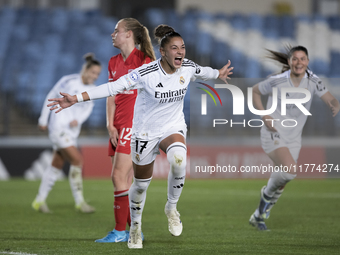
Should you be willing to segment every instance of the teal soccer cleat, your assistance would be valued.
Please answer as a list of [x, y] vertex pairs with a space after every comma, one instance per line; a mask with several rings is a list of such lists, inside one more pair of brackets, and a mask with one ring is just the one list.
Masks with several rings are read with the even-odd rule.
[[[94, 240], [96, 241], [94, 242], [103, 243], [108, 243], [123, 242], [127, 242], [129, 237], [129, 232], [128, 230], [122, 231], [118, 231], [114, 229], [113, 231], [108, 232], [108, 235], [101, 239]], [[144, 236], [142, 232], [141, 234], [142, 240], [144, 240]], [[125, 232], [125, 237], [124, 235]]]
[[125, 231], [118, 231], [114, 229], [113, 231], [108, 232], [108, 235], [101, 239], [94, 240], [96, 241], [94, 242], [101, 243], [111, 243], [124, 242], [128, 242], [129, 232], [124, 230]]

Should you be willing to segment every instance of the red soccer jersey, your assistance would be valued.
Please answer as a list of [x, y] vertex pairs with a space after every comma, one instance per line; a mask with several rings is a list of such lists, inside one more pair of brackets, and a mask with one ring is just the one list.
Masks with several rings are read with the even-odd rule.
[[[109, 82], [115, 81], [132, 70], [146, 63], [151, 62], [149, 57], [147, 55], [144, 59], [144, 53], [139, 50], [136, 47], [130, 54], [126, 60], [124, 61], [121, 54], [114, 56], [110, 59], [108, 67], [109, 77]], [[137, 90], [131, 90], [129, 91], [124, 91], [123, 93], [115, 95], [115, 102], [116, 106], [114, 120], [114, 126], [118, 127], [122, 125], [125, 126], [132, 127], [132, 123], [134, 108], [135, 101], [137, 96]]]

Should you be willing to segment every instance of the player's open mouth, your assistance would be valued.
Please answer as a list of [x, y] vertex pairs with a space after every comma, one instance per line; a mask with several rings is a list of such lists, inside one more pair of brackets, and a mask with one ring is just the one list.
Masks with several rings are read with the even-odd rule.
[[181, 65], [182, 61], [183, 58], [180, 57], [176, 57], [175, 60], [175, 65]]
[[303, 67], [295, 67], [295, 70], [298, 71], [302, 71], [303, 69]]

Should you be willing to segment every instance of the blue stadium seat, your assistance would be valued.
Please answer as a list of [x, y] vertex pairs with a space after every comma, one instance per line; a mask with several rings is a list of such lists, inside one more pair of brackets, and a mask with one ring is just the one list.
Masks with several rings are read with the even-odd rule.
[[110, 39], [110, 35], [114, 32], [116, 24], [117, 24], [118, 20], [117, 18], [113, 17], [103, 18], [100, 24], [101, 33], [107, 35]]
[[[17, 15], [15, 10], [13, 9], [5, 7], [1, 9], [0, 24], [0, 32], [1, 36], [0, 45], [0, 70], [2, 69], [2, 65], [9, 47], [10, 40], [11, 34], [12, 33], [15, 22], [16, 17]], [[1, 70], [0, 73], [1, 75]]]
[[198, 56], [201, 55], [210, 56], [212, 52], [213, 48], [213, 39], [211, 34], [203, 31], [201, 30], [199, 30], [197, 36], [196, 47], [196, 51]]
[[69, 22], [69, 18], [66, 10], [61, 8], [57, 8], [57, 9], [52, 10], [50, 22], [51, 33], [64, 33], [68, 28]]
[[30, 86], [33, 80], [33, 74], [30, 72], [20, 72], [22, 73], [18, 76], [17, 77], [17, 83], [16, 81], [17, 87], [15, 95], [15, 99], [20, 105], [24, 105], [24, 106], [30, 103], [32, 97], [31, 96], [30, 90], [31, 90]]
[[[232, 60], [231, 59], [231, 52], [230, 47], [226, 44], [222, 42], [218, 41], [214, 39], [213, 41], [212, 54], [211, 61], [213, 66], [220, 68], [227, 63], [228, 59]], [[234, 62], [232, 62], [233, 64], [233, 66], [235, 66]]]
[[160, 24], [166, 24], [166, 22], [165, 15], [162, 9], [156, 8], [150, 8], [146, 10], [144, 16], [147, 23], [151, 28], [152, 29], [153, 29]]
[[264, 28], [263, 33], [265, 37], [273, 39], [278, 39], [279, 37], [280, 30], [279, 23], [279, 18], [273, 15], [266, 15], [264, 19]]
[[295, 20], [293, 16], [284, 16], [279, 18], [279, 31], [280, 37], [287, 37], [293, 39], [295, 36]]
[[44, 101], [46, 97], [47, 93], [34, 93], [36, 94], [32, 94], [33, 100], [31, 100], [31, 106], [30, 110], [31, 110], [33, 115], [37, 117], [39, 116], [44, 103]]
[[328, 17], [328, 23], [331, 29], [334, 30], [340, 31], [340, 17], [338, 16], [332, 16]]
[[241, 14], [236, 14], [232, 16], [231, 17], [230, 22], [234, 29], [241, 31], [246, 31], [248, 28], [248, 24], [246, 16], [245, 16]]
[[245, 68], [245, 73], [244, 77], [247, 78], [257, 78], [261, 77], [261, 66], [258, 60], [253, 58], [250, 58], [250, 57], [246, 59], [246, 64], [244, 70]]
[[332, 50], [331, 54], [331, 58], [330, 69], [331, 67], [330, 76], [333, 78], [339, 78], [340, 76], [340, 52], [333, 52]]
[[228, 22], [230, 17], [225, 13], [221, 12], [218, 12], [214, 14], [214, 20], [223, 20], [227, 22]]
[[187, 49], [189, 50], [191, 49], [190, 47], [194, 46], [196, 41], [197, 24], [197, 20], [196, 15], [194, 12], [188, 11], [182, 17], [181, 23], [182, 25], [180, 29], [180, 33], [184, 40], [184, 41], [188, 47]]
[[[244, 67], [245, 65], [246, 58], [243, 52], [240, 51], [236, 49], [232, 49], [228, 52], [226, 60], [230, 59], [233, 67]], [[235, 77], [244, 77], [244, 76], [247, 71], [245, 68], [235, 68], [233, 71], [234, 74], [232, 75]]]
[[68, 10], [69, 19], [69, 23], [73, 26], [77, 27], [81, 27], [86, 24], [87, 20], [86, 13], [77, 9], [73, 9], [69, 11]]
[[[165, 14], [165, 18], [168, 25], [169, 25], [175, 29], [175, 31], [179, 31], [179, 30], [181, 26], [181, 18], [179, 14], [173, 9], [168, 9], [164, 10]], [[163, 23], [160, 23], [151, 28], [152, 29], [153, 29], [158, 25]]]
[[248, 28], [260, 32], [263, 30], [264, 24], [264, 20], [262, 16], [257, 14], [252, 14], [248, 16], [248, 24], [249, 24]]
[[310, 64], [311, 69], [314, 73], [318, 75], [322, 75], [327, 76], [329, 74], [330, 70], [330, 63], [328, 63], [325, 61], [319, 59], [314, 61]]

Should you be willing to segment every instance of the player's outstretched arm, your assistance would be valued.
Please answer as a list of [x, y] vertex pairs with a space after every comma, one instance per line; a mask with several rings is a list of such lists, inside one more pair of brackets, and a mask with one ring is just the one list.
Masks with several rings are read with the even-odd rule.
[[86, 91], [81, 94], [82, 96], [82, 98], [77, 98], [76, 94], [75, 96], [74, 94], [73, 96], [66, 93], [60, 92], [60, 95], [64, 96], [60, 98], [55, 98], [49, 99], [47, 100], [53, 102], [49, 104], [46, 106], [51, 107], [50, 110], [52, 110], [59, 109], [55, 112], [57, 113], [64, 109], [69, 107], [78, 102], [85, 101], [89, 100], [89, 97]]
[[338, 100], [328, 91], [322, 96], [321, 97], [321, 98], [326, 104], [330, 109], [332, 113], [332, 116], [335, 117], [338, 113], [340, 109], [340, 105]]
[[228, 59], [228, 63], [219, 70], [219, 74], [218, 78], [219, 78], [223, 81], [228, 84], [227, 79], [232, 79], [229, 77], [228, 76], [234, 73], [232, 72], [231, 71], [235, 68], [230, 66], [231, 65], [231, 61], [229, 60]]
[[[259, 89], [259, 85], [257, 84], [253, 86], [253, 95], [252, 93], [254, 107], [258, 110], [265, 110], [264, 106], [263, 105], [261, 97], [261, 93]], [[263, 115], [265, 116], [261, 116], [261, 118], [263, 121], [268, 130], [272, 132], [277, 132], [277, 130], [273, 127], [271, 119], [272, 120], [273, 118], [269, 115]]]

